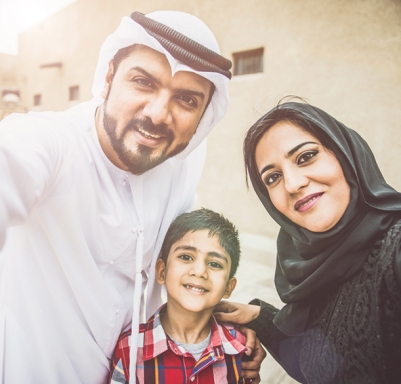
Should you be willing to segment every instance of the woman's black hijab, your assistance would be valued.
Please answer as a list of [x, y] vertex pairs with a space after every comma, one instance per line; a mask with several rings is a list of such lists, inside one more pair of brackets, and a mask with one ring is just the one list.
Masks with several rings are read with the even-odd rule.
[[[401, 211], [401, 195], [386, 183], [367, 143], [354, 131], [348, 128], [323, 111], [308, 104], [293, 102], [289, 102], [277, 106], [261, 118], [250, 128], [244, 143], [244, 151], [246, 166], [253, 186], [260, 200], [270, 215], [281, 227], [277, 241], [278, 252], [275, 279], [275, 285], [282, 301], [287, 303], [275, 317], [274, 324], [286, 335], [297, 335], [302, 333], [307, 325], [310, 308], [315, 299], [340, 284], [361, 270], [374, 244], [394, 222], [396, 217], [395, 212]], [[316, 130], [322, 130], [331, 147], [342, 167], [345, 176], [351, 188], [351, 200], [344, 214], [338, 223], [328, 231], [321, 233], [312, 232], [295, 224], [275, 208], [270, 200], [266, 189], [260, 178], [255, 162], [255, 150], [259, 139], [252, 138], [261, 126], [274, 124], [287, 119], [281, 117], [287, 113], [293, 111]], [[398, 268], [401, 262], [401, 250], [398, 250]], [[275, 118], [279, 113], [280, 118], [274, 122]]]

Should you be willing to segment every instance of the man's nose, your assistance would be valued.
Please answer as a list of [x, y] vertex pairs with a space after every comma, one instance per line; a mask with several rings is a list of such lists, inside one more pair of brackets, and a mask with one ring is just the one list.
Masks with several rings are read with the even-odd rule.
[[155, 125], [162, 123], [166, 124], [167, 126], [171, 125], [172, 119], [171, 113], [170, 96], [162, 92], [159, 93], [152, 95], [149, 99], [144, 107], [143, 112], [144, 115], [150, 118]]

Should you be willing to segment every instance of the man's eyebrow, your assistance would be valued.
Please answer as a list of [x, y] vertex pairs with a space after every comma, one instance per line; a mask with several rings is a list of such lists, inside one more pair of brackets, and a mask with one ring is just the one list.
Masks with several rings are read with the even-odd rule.
[[[289, 151], [286, 155], [287, 158], [291, 156], [297, 151], [305, 145], [310, 144], [319, 144], [317, 143], [312, 141], [308, 141], [299, 144]], [[259, 172], [260, 176], [267, 171], [275, 167], [275, 165], [273, 164], [269, 164], [264, 167], [263, 167], [261, 171]]]
[[175, 90], [177, 93], [189, 96], [197, 96], [203, 101], [205, 98], [205, 94], [202, 92], [197, 91], [189, 89], [179, 88], [175, 89]]
[[[199, 251], [199, 249], [195, 247], [187, 245], [181, 245], [177, 247], [176, 247], [174, 251], [181, 250], [195, 251]], [[224, 260], [227, 264], [228, 262], [228, 261], [227, 257], [217, 252], [212, 251], [207, 253], [210, 256], [215, 257]]]
[[[205, 94], [202, 92], [194, 90], [192, 90], [188, 88], [178, 88], [174, 90], [180, 94], [182, 94], [190, 96], [195, 96], [199, 97], [203, 101], [205, 98]], [[157, 85], [160, 85], [161, 83], [157, 78], [141, 67], [137, 66], [136, 67], [132, 67], [131, 70], [135, 70], [141, 73], [148, 78]]]
[[142, 67], [136, 66], [137, 67], [133, 67], [129, 70], [134, 70], [139, 72], [143, 74], [145, 76], [149, 78], [150, 78], [151, 81], [158, 85], [160, 85], [160, 81], [154, 76], [144, 69]]

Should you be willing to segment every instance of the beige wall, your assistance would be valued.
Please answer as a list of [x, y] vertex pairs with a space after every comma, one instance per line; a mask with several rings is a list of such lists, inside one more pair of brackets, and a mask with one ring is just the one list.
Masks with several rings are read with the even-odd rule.
[[[290, 94], [301, 96], [332, 114], [341, 121], [360, 132], [369, 143], [388, 182], [401, 191], [401, 181], [399, 169], [401, 142], [401, 2], [394, 0], [218, 0], [152, 0], [138, 0], [134, 2], [125, 0], [78, 0], [42, 23], [20, 35], [18, 72], [26, 77], [26, 82], [22, 83], [22, 98], [28, 108], [32, 110], [33, 94], [42, 93], [43, 106], [36, 109], [50, 109], [61, 110], [69, 107], [68, 86], [79, 85], [81, 89], [81, 101], [91, 98], [90, 88], [100, 46], [106, 36], [116, 28], [121, 17], [137, 10], [145, 13], [159, 9], [170, 9], [190, 12], [204, 20], [216, 35], [223, 54], [227, 57], [238, 51], [264, 47], [264, 73], [233, 77], [230, 86], [231, 104], [227, 115], [210, 136], [207, 161], [199, 190], [199, 204], [223, 212], [235, 222], [241, 231], [264, 235], [275, 235], [277, 227], [268, 217], [252, 192], [246, 190], [242, 159], [242, 141], [247, 128], [258, 118], [274, 106], [281, 97]], [[42, 64], [61, 62], [62, 68], [39, 68]]]

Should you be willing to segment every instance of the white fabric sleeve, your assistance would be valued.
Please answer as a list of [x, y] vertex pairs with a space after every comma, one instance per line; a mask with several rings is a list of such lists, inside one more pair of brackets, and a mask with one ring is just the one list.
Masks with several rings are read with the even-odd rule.
[[23, 223], [27, 218], [34, 207], [42, 198], [51, 184], [55, 174], [61, 165], [60, 144], [56, 129], [49, 127], [49, 120], [40, 118], [24, 116], [18, 117], [13, 117], [7, 119], [0, 124], [0, 250], [3, 246], [8, 227]]

